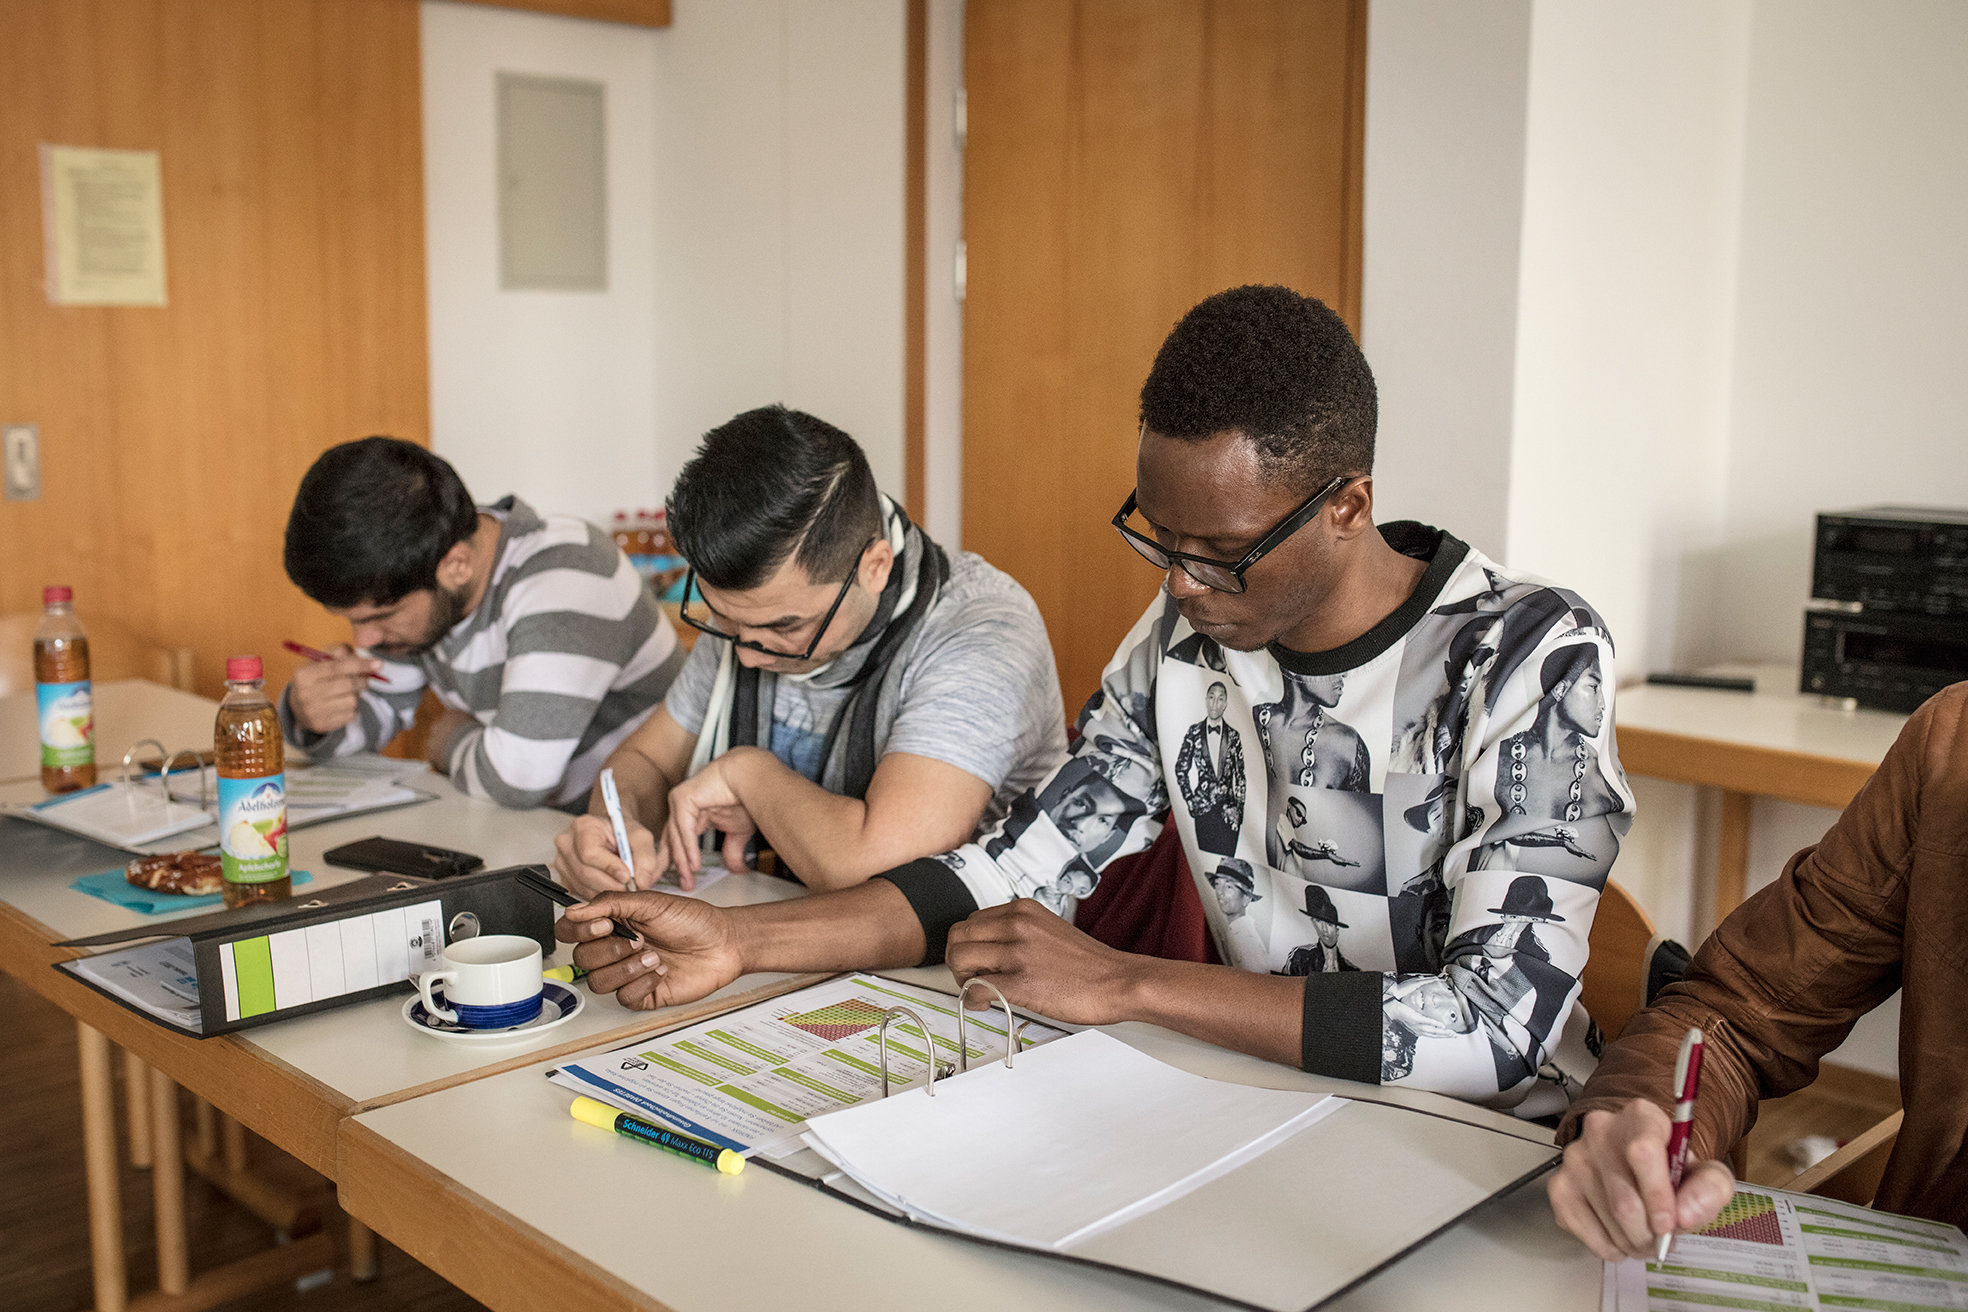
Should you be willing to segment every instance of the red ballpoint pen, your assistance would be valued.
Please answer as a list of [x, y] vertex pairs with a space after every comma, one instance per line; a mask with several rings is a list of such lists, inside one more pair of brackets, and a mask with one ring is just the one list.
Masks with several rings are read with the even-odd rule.
[[[322, 662], [335, 659], [330, 654], [292, 640], [282, 640], [282, 647], [292, 653], [314, 662]], [[368, 677], [373, 680], [387, 682], [386, 676], [380, 673], [371, 672]]]
[[[1677, 1097], [1666, 1151], [1670, 1188], [1678, 1190], [1684, 1175], [1688, 1144], [1699, 1086], [1704, 1040], [1700, 1028], [1691, 1028], [1684, 1038], [1677, 1058], [1675, 1079]], [[1656, 1262], [1665, 1262], [1675, 1236], [1671, 1229], [1659, 1239]]]

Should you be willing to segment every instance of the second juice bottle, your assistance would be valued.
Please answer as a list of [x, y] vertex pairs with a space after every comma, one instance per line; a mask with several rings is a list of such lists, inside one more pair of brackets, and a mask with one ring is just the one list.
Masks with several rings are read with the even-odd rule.
[[262, 662], [258, 656], [231, 657], [226, 663], [227, 691], [217, 714], [215, 740], [220, 843], [224, 882], [224, 904], [230, 908], [253, 902], [284, 899], [290, 895], [283, 748], [277, 712], [264, 693]]

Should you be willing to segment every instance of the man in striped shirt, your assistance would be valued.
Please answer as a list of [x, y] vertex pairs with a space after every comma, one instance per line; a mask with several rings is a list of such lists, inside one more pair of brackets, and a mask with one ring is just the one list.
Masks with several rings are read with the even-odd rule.
[[655, 709], [684, 660], [675, 633], [626, 556], [602, 530], [573, 517], [539, 515], [516, 497], [477, 507], [453, 467], [421, 446], [373, 436], [333, 448], [319, 458], [302, 481], [286, 530], [285, 565], [290, 578], [309, 596], [351, 623], [354, 645], [334, 648], [331, 659], [301, 667], [279, 700], [286, 740], [317, 758], [380, 748], [411, 723], [427, 686], [446, 708], [430, 732], [427, 757], [464, 792], [517, 809], [545, 804], [581, 811], [602, 763]]

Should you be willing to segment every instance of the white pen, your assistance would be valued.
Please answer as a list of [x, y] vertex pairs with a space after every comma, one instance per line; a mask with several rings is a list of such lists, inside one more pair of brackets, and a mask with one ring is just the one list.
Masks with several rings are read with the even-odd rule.
[[626, 891], [636, 891], [636, 883], [633, 861], [618, 791], [611, 768], [605, 768], [600, 772], [599, 781], [605, 807], [612, 826], [619, 855], [629, 870], [626, 885]]

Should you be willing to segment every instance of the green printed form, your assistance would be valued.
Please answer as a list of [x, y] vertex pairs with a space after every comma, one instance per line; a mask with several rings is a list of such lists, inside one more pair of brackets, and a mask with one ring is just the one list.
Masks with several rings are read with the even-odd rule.
[[837, 1049], [829, 1049], [824, 1053], [825, 1057], [876, 1079], [880, 1079], [880, 1071], [878, 1066], [851, 1056]]
[[845, 1105], [852, 1105], [860, 1101], [859, 1095], [844, 1091], [786, 1066], [774, 1072], [778, 1077], [837, 1101]]
[[1847, 1212], [1795, 1203], [1793, 1210], [1798, 1213], [1827, 1218], [1842, 1225], [1862, 1224], [1868, 1228], [1898, 1233], [1935, 1243], [1944, 1243], [1950, 1228], [1942, 1225], [1925, 1226], [1915, 1218], [1894, 1216], [1889, 1219], [1867, 1212], [1862, 1216], [1853, 1216]]
[[744, 1040], [721, 1029], [716, 1029], [708, 1031], [708, 1037], [716, 1039], [727, 1046], [759, 1061], [771, 1065], [784, 1064], [788, 1059]]
[[750, 1075], [756, 1073], [756, 1068], [733, 1060], [687, 1040], [677, 1042], [678, 1049], [711, 1064], [740, 1075]]
[[1752, 1312], [1796, 1312], [1798, 1305], [1794, 1303], [1779, 1303], [1713, 1293], [1682, 1291], [1662, 1286], [1648, 1285], [1650, 1299], [1666, 1300], [1676, 1303], [1704, 1307], [1748, 1309]]
[[1876, 1299], [1852, 1296], [1820, 1295], [1820, 1305], [1827, 1307], [1865, 1309], [1871, 1312], [1949, 1312], [1949, 1305]]
[[263, 937], [239, 940], [225, 946], [232, 954], [237, 985], [240, 1019], [272, 1012], [276, 1006], [270, 942], [269, 938]]
[[[876, 992], [903, 999], [911, 1005], [954, 1019], [958, 1013], [952, 1008], [923, 1001], [915, 995], [899, 992], [864, 977], [856, 977], [855, 982]], [[976, 1027], [1001, 1038], [1005, 1037], [1005, 1029], [975, 1015], [968, 1015], [965, 1024]], [[1020, 1026], [1020, 1049], [1034, 1046], [1042, 1040], [1030, 1037], [1024, 1029], [1033, 1023], [1027, 1020]], [[970, 1055], [975, 1058], [984, 1054], [973, 1048]], [[951, 1051], [955, 1050], [954, 1041], [944, 1043]], [[1050, 1033], [1045, 1037], [1056, 1037]]]
[[743, 1089], [728, 1084], [720, 1087], [719, 1091], [745, 1104], [790, 1124], [798, 1124], [803, 1122], [804, 1118], [798, 1114], [773, 1104]]
[[1756, 1286], [1805, 1293], [1811, 1288], [1807, 1283], [1773, 1276], [1765, 1276], [1715, 1269], [1686, 1267], [1675, 1265], [1661, 1265], [1650, 1262], [1645, 1265], [1650, 1273], [1675, 1277]]
[[1803, 1233], [1887, 1244], [1936, 1252], [1951, 1253], [1956, 1250], [1943, 1245], [1919, 1242], [1913, 1239], [1840, 1227], [1803, 1224], [1799, 1227]]
[[702, 1072], [677, 1061], [668, 1055], [657, 1051], [649, 1051], [639, 1055], [645, 1058], [690, 1079], [711, 1087], [717, 1087], [723, 1082], [720, 1076]]
[[1902, 1265], [1855, 1259], [1814, 1255], [1809, 1258], [1811, 1266], [1871, 1272], [1908, 1277], [1968, 1283], [1968, 1273], [1936, 1268]]

